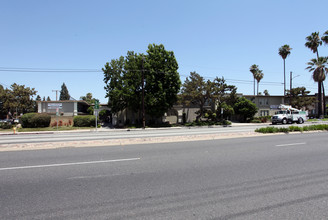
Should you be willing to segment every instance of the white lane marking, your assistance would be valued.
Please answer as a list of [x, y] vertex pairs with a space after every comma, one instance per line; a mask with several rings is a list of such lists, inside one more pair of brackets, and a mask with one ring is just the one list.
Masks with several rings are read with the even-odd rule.
[[286, 144], [276, 145], [277, 147], [288, 146], [302, 145], [305, 145], [307, 143], [293, 143], [289, 144]]
[[11, 170], [25, 169], [38, 168], [52, 167], [69, 166], [78, 165], [93, 164], [106, 163], [117, 162], [132, 161], [136, 160], [140, 160], [142, 158], [129, 158], [127, 159], [120, 159], [110, 160], [94, 161], [82, 162], [68, 163], [56, 164], [40, 165], [28, 166], [14, 167], [0, 168], [0, 171]]

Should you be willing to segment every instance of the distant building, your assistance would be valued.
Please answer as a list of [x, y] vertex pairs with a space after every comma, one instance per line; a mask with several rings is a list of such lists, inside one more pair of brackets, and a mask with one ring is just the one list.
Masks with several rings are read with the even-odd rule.
[[51, 115], [56, 115], [57, 110], [61, 116], [73, 116], [87, 114], [87, 110], [89, 106], [90, 105], [86, 102], [81, 100], [80, 101], [76, 100], [63, 100], [59, 101], [37, 101], [38, 109], [38, 113], [47, 113]]

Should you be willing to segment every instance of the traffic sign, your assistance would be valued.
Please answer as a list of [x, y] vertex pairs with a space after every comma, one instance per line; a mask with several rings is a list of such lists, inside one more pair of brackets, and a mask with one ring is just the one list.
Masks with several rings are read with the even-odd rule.
[[99, 100], [97, 99], [95, 99], [95, 102], [94, 109], [99, 109]]

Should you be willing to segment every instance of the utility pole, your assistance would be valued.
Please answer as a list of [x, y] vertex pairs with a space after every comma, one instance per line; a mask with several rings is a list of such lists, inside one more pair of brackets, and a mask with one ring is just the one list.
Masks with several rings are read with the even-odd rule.
[[295, 78], [301, 76], [299, 75], [293, 77], [292, 74], [292, 70], [290, 73], [290, 103], [291, 105], [292, 97], [292, 93], [291, 95], [292, 87], [292, 80]]
[[289, 91], [290, 99], [290, 105], [292, 105], [292, 93], [291, 95], [292, 87], [292, 71], [290, 71], [290, 93]]
[[145, 59], [143, 55], [142, 57], [142, 125], [143, 127], [141, 128], [145, 129], [145, 112], [144, 97], [144, 59]]
[[56, 101], [58, 101], [58, 92], [61, 90], [52, 90], [52, 92], [56, 92]]

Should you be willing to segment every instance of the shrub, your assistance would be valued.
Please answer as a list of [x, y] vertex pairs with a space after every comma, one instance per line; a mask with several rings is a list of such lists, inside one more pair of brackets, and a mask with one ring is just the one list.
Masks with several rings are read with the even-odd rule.
[[94, 127], [95, 125], [95, 119], [96, 119], [94, 115], [86, 115], [82, 116], [75, 116], [73, 120], [74, 126], [77, 127]]
[[50, 115], [43, 113], [29, 113], [25, 114], [21, 117], [22, 127], [27, 128], [47, 127], [50, 125], [51, 117]]
[[280, 128], [272, 127], [260, 128], [255, 130], [255, 132], [264, 133], [273, 133], [282, 132], [286, 133], [295, 131], [299, 131], [301, 132], [306, 131], [323, 130], [327, 130], [328, 132], [328, 124], [321, 124], [317, 125], [313, 125], [300, 127], [296, 126], [289, 126], [288, 128], [284, 127]]
[[26, 113], [28, 114], [24, 114], [21, 118], [21, 123], [23, 128], [31, 128], [33, 127], [32, 120], [32, 118], [38, 113]]
[[11, 129], [13, 126], [11, 123], [3, 122], [0, 123], [0, 128], [3, 129]]
[[231, 125], [232, 124], [231, 121], [227, 120], [223, 120], [222, 123], [222, 125]]
[[298, 126], [289, 126], [289, 131], [291, 132], [298, 131], [302, 132], [303, 130], [303, 128]]

